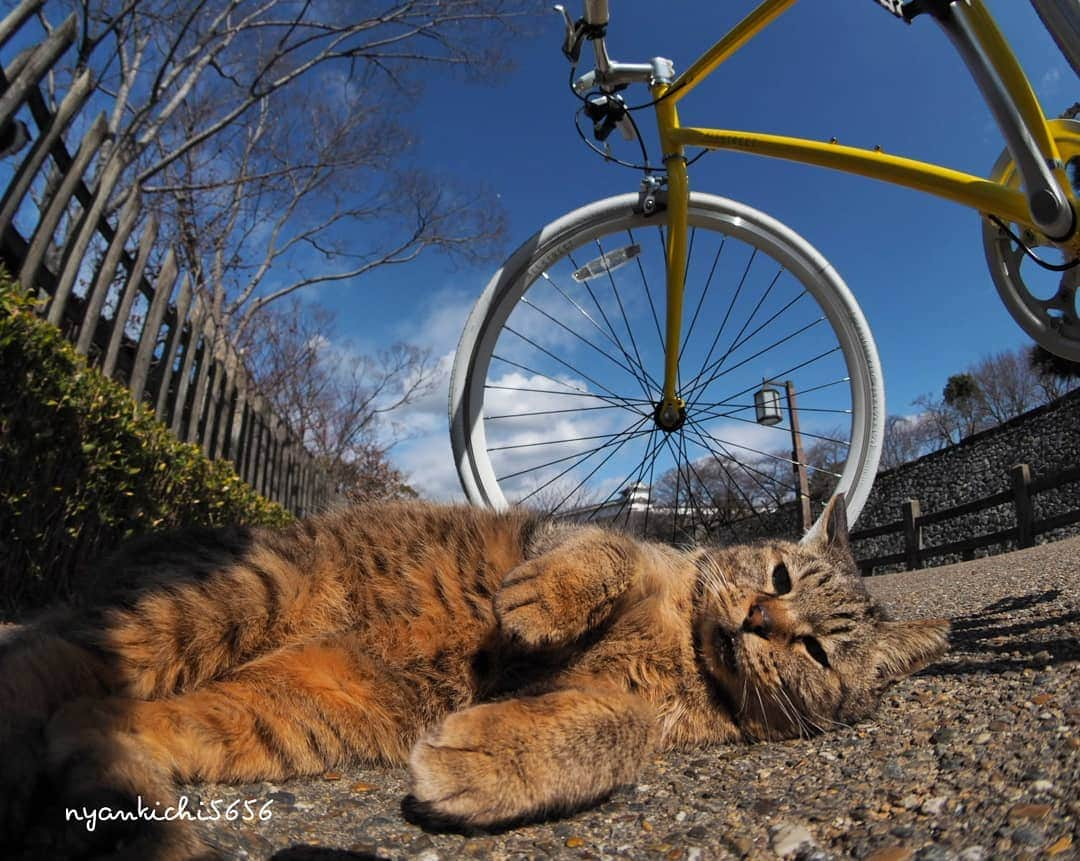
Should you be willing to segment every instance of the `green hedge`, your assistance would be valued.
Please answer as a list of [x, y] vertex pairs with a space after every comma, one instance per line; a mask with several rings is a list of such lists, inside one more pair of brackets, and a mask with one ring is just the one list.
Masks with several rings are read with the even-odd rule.
[[87, 365], [55, 327], [35, 316], [32, 299], [0, 272], [0, 613], [7, 615], [60, 598], [79, 597], [80, 579], [94, 562], [126, 538], [152, 530], [182, 526], [232, 523], [279, 525], [292, 519], [283, 508], [262, 498], [241, 481], [228, 462], [208, 460], [196, 446], [177, 442], [147, 409], [133, 401], [126, 389]]

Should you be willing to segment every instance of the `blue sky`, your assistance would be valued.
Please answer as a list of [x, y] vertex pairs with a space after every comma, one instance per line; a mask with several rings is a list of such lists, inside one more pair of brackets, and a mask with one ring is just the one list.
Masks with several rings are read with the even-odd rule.
[[[747, 203], [792, 226], [829, 259], [852, 289], [874, 332], [885, 373], [888, 413], [911, 414], [916, 396], [940, 392], [946, 378], [986, 354], [1027, 343], [1000, 303], [985, 268], [977, 214], [929, 196], [816, 168], [731, 153], [711, 153], [693, 165], [691, 187]], [[872, 146], [986, 176], [1004, 145], [966, 70], [935, 23], [926, 16], [907, 27], [867, 0], [803, 0], [679, 104], [683, 123], [788, 134]], [[569, 67], [561, 53], [562, 19], [552, 11], [524, 23], [526, 33], [502, 45], [514, 66], [494, 66], [469, 83], [436, 68], [418, 104], [401, 118], [419, 142], [405, 157], [456, 188], [481, 188], [497, 197], [507, 219], [506, 254], [544, 224], [592, 200], [637, 189], [639, 174], [604, 162], [585, 148], [572, 126], [578, 103], [567, 88]], [[353, 283], [323, 285], [308, 296], [337, 312], [336, 340], [341, 349], [368, 352], [402, 339], [430, 348], [441, 369], [431, 393], [394, 416], [392, 456], [422, 493], [439, 498], [457, 497], [446, 420], [447, 372], [465, 318], [497, 263], [464, 266], [430, 255], [404, 268], [379, 271]], [[660, 54], [684, 69], [756, 4], [752, 0], [700, 3], [614, 0], [608, 47], [616, 59], [639, 62]], [[1017, 52], [1047, 112], [1054, 116], [1080, 96], [1074, 76], [1025, 0], [986, 0]], [[657, 12], [672, 9], [665, 32]], [[623, 144], [619, 154], [636, 157], [636, 149]], [[587, 48], [579, 72], [592, 62]], [[647, 99], [639, 88], [631, 103]], [[581, 0], [570, 0], [576, 17]]]
[[[912, 400], [924, 392], [939, 393], [947, 376], [988, 353], [1027, 343], [1000, 303], [986, 270], [976, 214], [926, 195], [820, 169], [736, 154], [712, 153], [694, 165], [691, 186], [746, 202], [785, 222], [809, 239], [837, 268], [855, 294], [874, 331], [884, 369], [889, 413], [912, 413]], [[907, 27], [868, 1], [817, 0], [801, 3], [724, 66], [679, 106], [684, 123], [792, 134], [868, 146], [985, 175], [1002, 149], [1002, 141], [968, 74], [933, 20], [924, 18]], [[546, 222], [590, 200], [636, 189], [637, 174], [602, 162], [582, 145], [571, 124], [577, 104], [566, 87], [568, 67], [560, 52], [561, 23], [554, 13], [509, 47], [515, 69], [491, 68], [483, 85], [443, 79], [429, 85], [417, 114], [420, 141], [416, 157], [426, 168], [460, 183], [476, 183], [496, 193], [509, 218], [507, 252]], [[350, 288], [324, 288], [318, 299], [338, 311], [338, 335], [368, 349], [398, 337], [428, 346], [441, 358], [453, 351], [464, 318], [494, 267], [452, 267], [433, 257], [405, 270], [383, 273]], [[659, 28], [655, 2], [614, 2], [608, 45], [615, 59], [640, 62], [654, 55], [668, 56], [682, 70], [746, 12], [752, 2], [674, 3], [675, 22], [666, 33]], [[989, 0], [988, 4], [1014, 46], [1048, 113], [1056, 115], [1079, 96], [1073, 76], [1028, 4], [1019, 0]], [[455, 492], [445, 422], [446, 382], [441, 379], [434, 393], [397, 418], [406, 437], [392, 452], [419, 489], [440, 497]]]

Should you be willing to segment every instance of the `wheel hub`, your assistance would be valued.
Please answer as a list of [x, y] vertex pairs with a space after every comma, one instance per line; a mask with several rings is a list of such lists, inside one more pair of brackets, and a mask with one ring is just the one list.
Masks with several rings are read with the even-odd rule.
[[671, 433], [682, 427], [686, 419], [686, 412], [685, 403], [680, 397], [673, 404], [662, 399], [656, 403], [653, 417], [657, 426], [666, 433]]

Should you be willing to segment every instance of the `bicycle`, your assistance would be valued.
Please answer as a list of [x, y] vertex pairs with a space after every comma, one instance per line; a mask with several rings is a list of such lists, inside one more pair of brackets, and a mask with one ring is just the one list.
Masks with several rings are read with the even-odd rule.
[[[585, 0], [585, 15], [575, 22], [560, 5], [566, 28], [563, 52], [571, 62], [571, 86], [600, 143], [619, 128], [641, 143], [634, 114], [652, 108], [663, 153], [663, 176], [642, 151], [644, 176], [638, 191], [589, 204], [550, 223], [518, 248], [492, 278], [466, 322], [451, 374], [449, 411], [453, 452], [463, 489], [472, 503], [503, 509], [511, 500], [569, 519], [608, 521], [644, 535], [676, 540], [726, 532], [739, 539], [782, 531], [794, 517], [805, 532], [831, 494], [844, 493], [853, 523], [866, 501], [880, 459], [885, 417], [883, 378], [872, 334], [851, 291], [819, 251], [782, 223], [741, 203], [689, 189], [688, 148], [735, 150], [826, 167], [922, 190], [981, 212], [985, 253], [995, 287], [1012, 317], [1036, 342], [1058, 355], [1080, 361], [1080, 235], [1077, 199], [1069, 174], [1080, 168], [1080, 121], [1046, 118], [1027, 79], [982, 0], [873, 0], [906, 23], [926, 15], [939, 23], [971, 72], [1007, 143], [988, 179], [875, 150], [769, 134], [682, 126], [676, 104], [792, 5], [795, 0], [765, 0], [679, 76], [664, 57], [644, 63], [616, 63], [607, 53], [608, 0]], [[1076, 73], [1080, 74], [1080, 5], [1074, 0], [1030, 0]], [[584, 41], [592, 41], [596, 68], [574, 78]], [[622, 94], [635, 83], [648, 85], [651, 99], [631, 106]], [[663, 316], [654, 301], [655, 284], [663, 283]], [[1050, 290], [1039, 279], [1041, 270], [1053, 272]], [[780, 392], [787, 391], [786, 425]], [[766, 431], [785, 434], [770, 444]]]

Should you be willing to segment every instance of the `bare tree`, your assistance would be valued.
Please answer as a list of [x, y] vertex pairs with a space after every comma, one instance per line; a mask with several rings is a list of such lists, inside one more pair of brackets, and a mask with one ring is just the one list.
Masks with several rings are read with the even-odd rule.
[[1040, 387], [1047, 402], [1055, 400], [1080, 385], [1080, 362], [1074, 362], [1055, 355], [1038, 345], [1033, 345], [1027, 352], [1027, 362], [1036, 375]]
[[74, 8], [81, 25], [76, 67], [91, 69], [98, 85], [98, 103], [107, 105], [110, 142], [96, 166], [97, 181], [114, 212], [136, 191], [176, 243], [219, 324], [237, 336], [249, 327], [261, 308], [312, 284], [350, 281], [382, 266], [408, 262], [429, 248], [481, 254], [502, 224], [476, 190], [456, 193], [407, 162], [411, 136], [395, 122], [415, 100], [423, 74], [434, 68], [485, 69], [511, 18], [528, 6], [527, 0], [409, 0], [403, 2], [280, 0], [51, 0], [40, 18], [47, 29]]
[[416, 495], [389, 459], [386, 438], [394, 432], [386, 427], [388, 414], [431, 389], [433, 365], [427, 352], [399, 343], [371, 357], [330, 341], [332, 314], [318, 307], [304, 314], [295, 302], [280, 311], [265, 308], [259, 316], [273, 316], [273, 320], [259, 320], [260, 337], [248, 344], [259, 388], [307, 448], [320, 461], [336, 483], [338, 493], [356, 499]]
[[1023, 350], [1003, 351], [983, 357], [967, 371], [977, 384], [980, 394], [980, 406], [984, 411], [983, 424], [1000, 424], [1037, 406], [1045, 401], [1038, 378]]
[[932, 419], [924, 413], [910, 416], [891, 415], [887, 416], [879, 470], [890, 469], [915, 459], [937, 447]]

